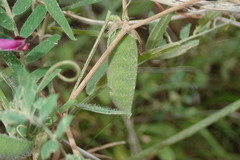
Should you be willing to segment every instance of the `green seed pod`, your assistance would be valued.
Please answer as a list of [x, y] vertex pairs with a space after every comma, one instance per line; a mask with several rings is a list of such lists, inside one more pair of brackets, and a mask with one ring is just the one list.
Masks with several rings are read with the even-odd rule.
[[109, 64], [107, 74], [107, 83], [110, 90], [110, 96], [113, 102], [119, 109], [123, 111], [129, 116], [131, 115], [131, 111], [133, 102], [136, 83], [137, 71], [137, 63], [138, 65], [137, 59], [138, 55], [137, 44], [134, 38], [128, 34], [119, 42], [118, 46], [113, 50], [113, 52], [109, 59]]

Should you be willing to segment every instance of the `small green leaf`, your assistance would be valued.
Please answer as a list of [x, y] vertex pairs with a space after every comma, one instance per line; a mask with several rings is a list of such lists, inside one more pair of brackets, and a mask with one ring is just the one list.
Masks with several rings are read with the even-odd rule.
[[167, 28], [168, 24], [170, 21], [173, 14], [169, 14], [167, 15], [162, 17], [154, 27], [152, 31], [149, 36], [148, 40], [147, 41], [146, 48], [147, 50], [157, 47], [156, 45], [160, 42], [163, 37], [163, 35]]
[[63, 10], [70, 10], [81, 6], [93, 4], [99, 2], [103, 0], [82, 0], [80, 1], [79, 1], [70, 5], [63, 8]]
[[88, 83], [86, 87], [86, 92], [89, 96], [90, 95], [93, 93], [97, 83], [103, 76], [105, 73], [107, 69], [108, 64], [107, 61], [105, 62], [100, 66], [96, 72], [91, 78]]
[[210, 11], [206, 12], [202, 18], [198, 21], [198, 26], [195, 28], [194, 33], [195, 34], [205, 31], [211, 28], [211, 21], [215, 19], [219, 16], [221, 15], [221, 13], [217, 11]]
[[1, 88], [0, 89], [0, 111], [4, 110], [9, 109], [9, 102]]
[[176, 160], [176, 156], [173, 150], [174, 149], [169, 148], [171, 147], [167, 147], [162, 149], [161, 150], [158, 154], [158, 157], [162, 160]]
[[26, 58], [27, 62], [31, 62], [35, 61], [39, 59], [46, 54], [56, 45], [57, 45], [58, 40], [61, 38], [58, 34], [54, 34], [54, 35], [50, 37], [42, 42], [37, 46], [31, 50], [31, 51], [27, 56]]
[[107, 84], [109, 88], [110, 92], [110, 96], [114, 104], [121, 110], [130, 116], [131, 114], [132, 104], [133, 102], [136, 83], [137, 71], [137, 59], [138, 55], [137, 46], [136, 42], [134, 38], [127, 34], [119, 43], [117, 47], [114, 49], [112, 54], [109, 59], [109, 64], [107, 74]]
[[63, 106], [59, 107], [58, 106], [58, 111], [61, 113], [63, 113], [67, 111], [72, 105], [73, 107], [73, 104], [77, 101], [73, 100], [70, 100], [66, 102]]
[[35, 70], [31, 73], [31, 76], [34, 77], [35, 80], [37, 81], [43, 77], [46, 73], [48, 71], [49, 67], [41, 67], [43, 68], [39, 68]]
[[46, 13], [46, 8], [42, 5], [38, 5], [31, 14], [25, 22], [22, 27], [20, 32], [20, 36], [25, 38], [29, 37], [40, 24], [45, 17]]
[[[20, 71], [22, 72], [18, 72], [18, 82], [19, 86], [17, 90], [21, 90], [17, 92], [19, 92], [20, 93], [18, 99], [16, 99], [16, 103], [20, 103], [18, 104], [19, 106], [17, 107], [21, 107], [25, 109], [31, 110], [31, 107], [35, 99], [37, 91], [37, 86], [35, 81], [31, 75], [25, 70]], [[18, 94], [15, 94], [15, 98], [17, 95]]]
[[0, 82], [4, 81], [11, 89], [13, 91], [15, 91], [16, 87], [17, 89], [17, 85], [16, 83], [13, 79], [13, 73], [14, 73], [12, 69], [8, 67], [6, 68], [4, 68], [0, 67]]
[[192, 24], [190, 24], [192, 23], [188, 24], [181, 29], [180, 34], [180, 39], [184, 39], [189, 37], [190, 33], [191, 27]]
[[85, 110], [97, 113], [111, 115], [122, 115], [126, 114], [125, 112], [118, 110], [106, 107], [104, 107], [92, 104], [87, 104], [79, 103], [81, 104], [76, 104], [76, 106], [84, 110]]
[[7, 136], [2, 134], [0, 134], [0, 159], [4, 160], [13, 159], [21, 159], [23, 158], [31, 155], [33, 143], [32, 142], [19, 139], [12, 137]]
[[14, 15], [19, 15], [23, 13], [31, 6], [32, 2], [32, 0], [17, 0], [14, 5], [12, 11]]
[[42, 121], [45, 121], [48, 117], [53, 111], [56, 107], [57, 103], [57, 95], [51, 95], [49, 96], [45, 99], [43, 100], [44, 102], [40, 109], [39, 110], [39, 116]]
[[141, 64], [145, 62], [154, 58], [167, 59], [175, 57], [181, 55], [185, 53], [190, 49], [198, 45], [199, 44], [199, 40], [194, 40], [190, 41], [183, 43], [176, 42], [168, 44], [162, 47], [156, 48], [151, 50], [146, 53], [144, 53], [141, 57], [140, 55], [138, 60], [139, 64]]
[[38, 87], [38, 91], [40, 91], [46, 87], [61, 71], [61, 69], [57, 69], [55, 70], [49, 74], [46, 78], [41, 81]]
[[0, 118], [3, 122], [4, 124], [11, 125], [18, 125], [24, 123], [27, 119], [24, 114], [17, 112], [19, 111], [14, 111], [10, 110], [12, 111], [7, 111], [0, 113]]
[[0, 26], [1, 26], [6, 29], [11, 30], [15, 29], [14, 28], [14, 25], [12, 21], [8, 15], [6, 14], [5, 10], [0, 7]]
[[71, 40], [75, 40], [75, 38], [67, 20], [66, 19], [63, 14], [60, 7], [59, 6], [56, 0], [43, 0], [45, 3], [47, 10], [56, 22], [60, 25]]
[[50, 140], [45, 143], [44, 144], [41, 149], [41, 155], [42, 159], [46, 159], [50, 157], [52, 153], [56, 152], [59, 148], [58, 142], [51, 140]]
[[[168, 59], [176, 57], [185, 53], [190, 49], [198, 45], [199, 44], [199, 40], [194, 40], [190, 41], [178, 46], [171, 50], [166, 52], [163, 54], [159, 55], [159, 58], [164, 59]], [[154, 57], [157, 54], [159, 53], [154, 53]]]
[[65, 116], [64, 116], [59, 123], [56, 131], [54, 134], [55, 137], [57, 138], [61, 138], [65, 132], [69, 127], [73, 118], [73, 116], [69, 115]]
[[18, 72], [22, 70], [23, 68], [23, 66], [16, 56], [11, 52], [0, 52], [0, 54], [3, 59], [12, 70], [17, 73]]

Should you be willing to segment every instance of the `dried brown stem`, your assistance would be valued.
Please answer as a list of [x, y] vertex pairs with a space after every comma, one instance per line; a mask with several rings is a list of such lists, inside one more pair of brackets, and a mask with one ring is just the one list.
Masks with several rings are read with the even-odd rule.
[[155, 15], [145, 19], [145, 20], [142, 21], [138, 23], [134, 24], [129, 27], [129, 30], [132, 30], [137, 28], [150, 22], [163, 16], [176, 11], [180, 9], [184, 8], [199, 1], [202, 1], [200, 0], [191, 0], [187, 1], [178, 5], [165, 10]]
[[[77, 145], [75, 141], [72, 133], [70, 127], [69, 127], [66, 132], [70, 146], [72, 150], [73, 154], [80, 154], [80, 152], [78, 152]], [[68, 115], [66, 114], [68, 113], [64, 113], [64, 116]]]
[[122, 17], [123, 21], [127, 21], [128, 20], [128, 16], [127, 5], [127, 0], [122, 0], [122, 7], [123, 13]]

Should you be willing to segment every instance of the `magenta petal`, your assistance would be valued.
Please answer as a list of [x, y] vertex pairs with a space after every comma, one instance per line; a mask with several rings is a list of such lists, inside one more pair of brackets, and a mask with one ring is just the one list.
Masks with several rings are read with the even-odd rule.
[[14, 40], [6, 39], [4, 39], [0, 38], [0, 51], [18, 51], [16, 50], [20, 51], [28, 49], [28, 45], [25, 43], [25, 39], [20, 37], [16, 37]]
[[25, 45], [17, 49], [20, 51], [24, 51], [29, 49], [29, 44], [23, 44]]

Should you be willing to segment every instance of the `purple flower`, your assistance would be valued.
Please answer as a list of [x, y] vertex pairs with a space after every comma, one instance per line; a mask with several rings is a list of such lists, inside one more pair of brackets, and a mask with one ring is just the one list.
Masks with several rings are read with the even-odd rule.
[[25, 41], [25, 38], [20, 37], [16, 37], [12, 40], [10, 39], [6, 39], [0, 38], [0, 51], [23, 51], [28, 49], [28, 45]]

